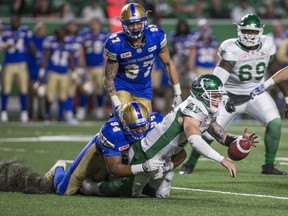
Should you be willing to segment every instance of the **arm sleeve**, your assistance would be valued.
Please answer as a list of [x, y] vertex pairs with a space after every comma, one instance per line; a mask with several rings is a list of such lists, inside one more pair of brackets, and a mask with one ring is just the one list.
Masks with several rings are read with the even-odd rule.
[[193, 148], [201, 154], [208, 158], [212, 159], [213, 160], [221, 163], [224, 158], [223, 156], [222, 156], [209, 145], [204, 141], [200, 135], [190, 135], [192, 136], [188, 137], [188, 141]]

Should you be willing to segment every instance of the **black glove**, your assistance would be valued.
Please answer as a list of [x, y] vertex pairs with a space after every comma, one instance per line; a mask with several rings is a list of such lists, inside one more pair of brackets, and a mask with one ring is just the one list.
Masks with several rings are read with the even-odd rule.
[[235, 112], [236, 108], [234, 102], [233, 102], [230, 100], [228, 100], [225, 106], [226, 111], [230, 113], [231, 113]]
[[288, 104], [286, 104], [285, 107], [285, 117], [288, 118]]

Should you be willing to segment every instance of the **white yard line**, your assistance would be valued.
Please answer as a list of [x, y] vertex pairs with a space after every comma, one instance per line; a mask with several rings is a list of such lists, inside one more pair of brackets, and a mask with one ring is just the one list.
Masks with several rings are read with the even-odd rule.
[[288, 200], [288, 197], [283, 197], [267, 195], [254, 194], [238, 193], [231, 192], [217, 191], [212, 190], [196, 189], [188, 188], [174, 187], [170, 187], [173, 189], [177, 190], [192, 191], [199, 192], [214, 193], [219, 194], [234, 195], [239, 196], [254, 197], [267, 198], [283, 200]]

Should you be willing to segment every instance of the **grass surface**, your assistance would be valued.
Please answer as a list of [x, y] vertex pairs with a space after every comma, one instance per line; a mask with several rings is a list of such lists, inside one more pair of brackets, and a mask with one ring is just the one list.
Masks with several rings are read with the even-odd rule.
[[[261, 166], [264, 162], [264, 147], [263, 138], [264, 128], [255, 123], [249, 121], [231, 125], [229, 132], [236, 134], [241, 134], [244, 127], [248, 127], [250, 132], [255, 131], [260, 135], [260, 142], [258, 147], [253, 149], [248, 157], [242, 161], [235, 162], [238, 170], [237, 178], [230, 178], [227, 171], [218, 163], [208, 160], [201, 159], [197, 165], [195, 172], [190, 175], [178, 175], [179, 168], [176, 169], [171, 195], [169, 199], [144, 198], [118, 198], [88, 197], [79, 195], [68, 197], [51, 194], [47, 195], [31, 195], [19, 193], [5, 192], [0, 192], [0, 208], [2, 216], [17, 215], [89, 215], [167, 215], [171, 216], [196, 215], [288, 215], [288, 176], [269, 176], [260, 174]], [[73, 160], [90, 139], [98, 132], [101, 124], [93, 122], [75, 126], [61, 125], [57, 124], [45, 125], [40, 123], [25, 125], [14, 124], [0, 125], [0, 160], [15, 159], [24, 159], [32, 169], [44, 175], [58, 159]], [[288, 124], [283, 122], [282, 131], [282, 136], [277, 157], [288, 157]], [[288, 171], [288, 167], [283, 158], [277, 158], [277, 168]], [[227, 148], [213, 142], [213, 147], [226, 156]], [[187, 145], [187, 151], [190, 152], [191, 148]]]

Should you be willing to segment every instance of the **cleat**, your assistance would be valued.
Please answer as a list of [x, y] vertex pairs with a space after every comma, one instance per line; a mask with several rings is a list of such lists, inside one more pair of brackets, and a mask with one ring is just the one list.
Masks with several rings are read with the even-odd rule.
[[195, 165], [185, 164], [185, 162], [182, 166], [180, 172], [179, 170], [179, 174], [183, 174], [181, 175], [186, 174], [191, 174], [193, 171], [195, 167]]
[[8, 115], [7, 111], [2, 111], [1, 114], [1, 122], [6, 123], [8, 122]]
[[52, 182], [53, 182], [55, 175], [56, 168], [61, 167], [65, 168], [64, 169], [65, 172], [66, 170], [66, 162], [64, 160], [61, 160], [57, 161], [54, 165], [44, 176], [44, 178], [46, 178], [50, 180]]
[[99, 120], [103, 120], [106, 116], [106, 114], [103, 107], [98, 107], [95, 112], [96, 118]]
[[76, 114], [76, 118], [79, 120], [84, 120], [86, 117], [86, 108], [84, 107], [78, 107]]
[[281, 171], [275, 168], [273, 164], [266, 164], [262, 166], [262, 174], [266, 174], [277, 175], [287, 175], [287, 173], [283, 171]]
[[25, 124], [28, 123], [29, 117], [28, 116], [28, 112], [26, 111], [22, 111], [21, 114], [20, 118], [21, 122]]

